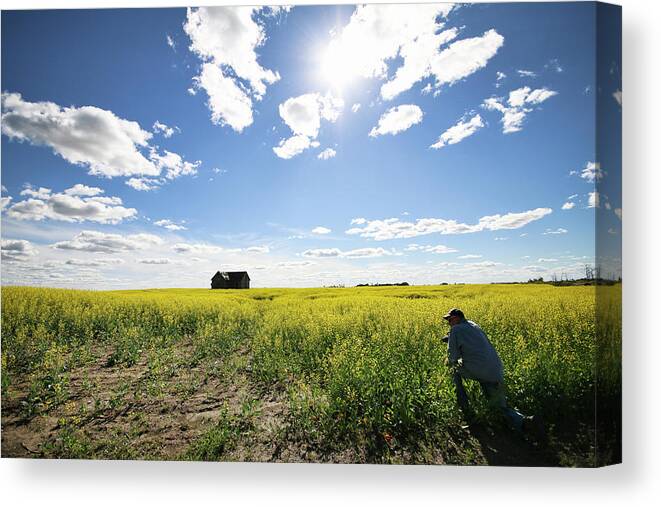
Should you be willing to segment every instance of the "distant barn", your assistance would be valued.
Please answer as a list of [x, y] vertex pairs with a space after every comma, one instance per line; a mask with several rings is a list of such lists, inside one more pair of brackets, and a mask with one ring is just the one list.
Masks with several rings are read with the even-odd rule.
[[222, 272], [218, 271], [211, 279], [211, 289], [248, 289], [249, 287], [250, 279], [246, 271], [232, 272]]

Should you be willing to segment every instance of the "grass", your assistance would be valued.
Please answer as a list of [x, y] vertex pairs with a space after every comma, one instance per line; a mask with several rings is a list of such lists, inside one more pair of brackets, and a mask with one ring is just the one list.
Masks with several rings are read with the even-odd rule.
[[[444, 360], [447, 346], [440, 340], [448, 330], [440, 318], [449, 307], [459, 307], [485, 330], [504, 362], [509, 402], [524, 412], [541, 415], [549, 424], [552, 452], [563, 465], [594, 465], [619, 459], [618, 424], [594, 424], [599, 413], [619, 421], [621, 382], [621, 287], [556, 287], [545, 285], [464, 285], [460, 286], [366, 287], [346, 289], [253, 289], [247, 290], [165, 289], [95, 292], [19, 287], [2, 287], [2, 379], [3, 413], [34, 426], [34, 439], [44, 456], [71, 457], [170, 458], [212, 460], [246, 457], [266, 424], [276, 424], [279, 442], [262, 444], [284, 455], [255, 455], [255, 459], [355, 461], [364, 462], [443, 462], [478, 463], [486, 461], [483, 442], [461, 432], [462, 423]], [[136, 431], [120, 423], [131, 415], [143, 415], [148, 424], [173, 423], [164, 431], [176, 434], [174, 416], [160, 414], [191, 406], [181, 417], [197, 421], [199, 406], [221, 395], [227, 398], [213, 419], [193, 424], [177, 422], [187, 428], [178, 438], [161, 436], [154, 430]], [[101, 414], [115, 414], [108, 431], [99, 431], [89, 417], [54, 430], [43, 430], [44, 422], [57, 417], [69, 401], [91, 395]], [[478, 386], [469, 383], [468, 390], [481, 422], [490, 428], [500, 425], [483, 402]], [[244, 404], [260, 404], [268, 399], [279, 399], [276, 416], [245, 408]], [[3, 431], [12, 431], [3, 417]]]

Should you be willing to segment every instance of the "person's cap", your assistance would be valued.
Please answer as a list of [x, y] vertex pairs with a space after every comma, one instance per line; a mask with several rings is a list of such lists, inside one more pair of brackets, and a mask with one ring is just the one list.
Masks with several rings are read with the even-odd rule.
[[443, 316], [443, 319], [449, 320], [451, 316], [457, 316], [461, 318], [461, 319], [465, 318], [463, 313], [460, 309], [456, 308], [453, 308], [449, 310], [447, 314]]

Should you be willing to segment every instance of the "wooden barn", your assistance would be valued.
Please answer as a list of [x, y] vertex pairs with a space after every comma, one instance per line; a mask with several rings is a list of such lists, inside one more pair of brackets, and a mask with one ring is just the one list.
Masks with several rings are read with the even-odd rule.
[[246, 271], [230, 272], [223, 272], [219, 271], [211, 278], [211, 289], [248, 289], [249, 287], [250, 279]]

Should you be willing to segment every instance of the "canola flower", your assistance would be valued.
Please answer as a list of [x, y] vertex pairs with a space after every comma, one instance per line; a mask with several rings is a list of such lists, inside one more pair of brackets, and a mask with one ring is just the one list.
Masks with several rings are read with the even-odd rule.
[[[329, 441], [391, 447], [398, 443], [412, 442], [461, 422], [445, 361], [446, 346], [441, 339], [449, 330], [440, 317], [451, 307], [458, 307], [485, 330], [503, 360], [510, 403], [527, 413], [538, 413], [553, 425], [572, 420], [594, 426], [596, 398], [605, 407], [616, 406], [621, 390], [621, 287], [555, 287], [548, 285], [466, 285], [414, 287], [373, 287], [342, 289], [263, 289], [215, 291], [200, 289], [179, 289], [97, 292], [21, 287], [2, 287], [2, 387], [4, 395], [14, 382], [29, 381], [26, 417], [67, 401], [68, 373], [74, 368], [85, 368], [101, 348], [110, 349], [109, 364], [128, 367], [160, 350], [185, 343], [192, 345], [192, 361], [226, 357], [241, 347], [251, 355], [251, 376], [256, 383], [286, 390], [297, 431], [314, 444]], [[490, 417], [475, 386], [471, 385], [468, 393], [476, 400], [478, 412]], [[167, 368], [168, 357], [159, 358], [159, 368]]]

